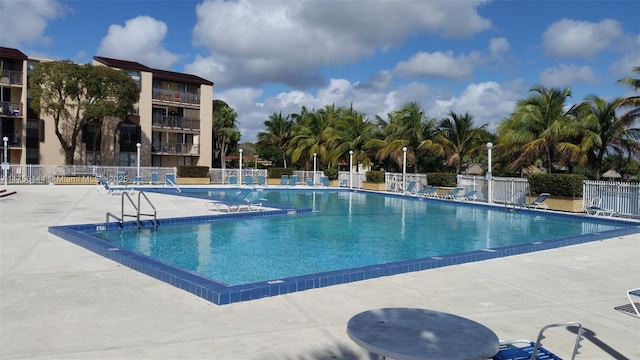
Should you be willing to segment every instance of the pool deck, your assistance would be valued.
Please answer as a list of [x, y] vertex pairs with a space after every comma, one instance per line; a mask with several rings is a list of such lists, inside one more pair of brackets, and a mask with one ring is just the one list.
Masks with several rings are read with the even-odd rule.
[[[346, 333], [346, 324], [353, 315], [366, 310], [383, 307], [416, 307], [449, 312], [472, 319], [487, 326], [503, 339], [535, 338], [543, 324], [579, 320], [587, 330], [578, 359], [640, 359], [640, 319], [619, 312], [613, 308], [627, 303], [626, 290], [640, 287], [640, 235], [626, 236], [557, 249], [369, 280], [219, 306], [118, 264], [48, 233], [48, 226], [104, 222], [106, 212], [119, 213], [120, 197], [101, 194], [96, 187], [75, 185], [33, 186], [7, 186], [18, 193], [0, 200], [0, 359], [370, 359], [375, 358], [351, 341]], [[202, 200], [147, 193], [161, 218], [212, 214]], [[569, 355], [574, 338], [569, 330], [557, 329], [549, 332], [545, 345], [560, 355]]]

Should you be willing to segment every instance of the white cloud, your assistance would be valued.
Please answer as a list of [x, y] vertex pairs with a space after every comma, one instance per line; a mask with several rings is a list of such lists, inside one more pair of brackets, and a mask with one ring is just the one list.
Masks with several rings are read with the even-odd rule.
[[139, 62], [152, 68], [169, 69], [181, 58], [165, 49], [162, 43], [167, 35], [168, 29], [165, 23], [148, 16], [139, 16], [126, 21], [124, 27], [116, 24], [110, 26], [107, 34], [100, 43], [97, 53], [98, 55]]
[[456, 79], [463, 79], [471, 77], [475, 67], [483, 63], [481, 55], [477, 52], [472, 52], [467, 55], [462, 55], [454, 56], [451, 50], [446, 52], [433, 52], [435, 53], [420, 52], [414, 55], [407, 60], [401, 62], [396, 65], [394, 72], [402, 76], [409, 77], [417, 76], [434, 77]]
[[507, 39], [502, 37], [500, 38], [494, 38], [490, 39], [490, 45], [489, 47], [491, 58], [496, 58], [500, 56], [506, 52], [510, 50], [510, 45]]
[[477, 7], [485, 1], [453, 1], [403, 2], [402, 7], [392, 1], [374, 1], [365, 3], [357, 1], [337, 1], [328, 6], [326, 2], [314, 1], [227, 1], [206, 0], [196, 7], [198, 21], [193, 30], [194, 43], [208, 49], [213, 62], [225, 65], [225, 73], [217, 83], [221, 85], [255, 85], [263, 82], [276, 81], [292, 86], [307, 87], [322, 84], [321, 76], [315, 72], [316, 67], [350, 63], [400, 45], [406, 41], [409, 36], [426, 33], [449, 37], [466, 37], [487, 29], [492, 24], [477, 13]]
[[44, 34], [48, 21], [62, 17], [70, 10], [67, 7], [58, 1], [54, 0], [49, 1], [27, 0], [15, 1], [17, 0], [0, 0], [0, 46], [19, 48], [27, 44], [38, 44], [47, 45], [51, 44], [53, 40]]
[[612, 48], [616, 42], [621, 40], [624, 35], [621, 24], [617, 20], [607, 19], [603, 20], [597, 23], [564, 19], [552, 24], [543, 34], [542, 44], [546, 55], [557, 57], [569, 57], [590, 58], [605, 50]]
[[562, 64], [551, 68], [546, 69], [539, 75], [540, 83], [546, 87], [552, 87], [559, 88], [570, 87], [576, 83], [581, 83], [592, 84], [596, 82], [596, 77], [591, 67], [587, 66], [569, 65]]

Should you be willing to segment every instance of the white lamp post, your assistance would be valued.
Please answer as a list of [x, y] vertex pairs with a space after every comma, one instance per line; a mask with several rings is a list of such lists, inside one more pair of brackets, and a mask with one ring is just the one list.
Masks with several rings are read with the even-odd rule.
[[7, 177], [8, 163], [8, 157], [7, 153], [8, 147], [8, 137], [4, 136], [6, 137], [3, 137], [4, 147], [4, 160], [2, 166], [4, 174], [4, 178], [5, 186], [7, 186], [8, 181]]
[[488, 150], [488, 170], [486, 176], [487, 181], [488, 183], [488, 187], [487, 192], [488, 190], [487, 199], [488, 203], [491, 204], [493, 203], [492, 196], [492, 149], [493, 145], [490, 141], [486, 145], [486, 146]]
[[257, 169], [258, 156], [256, 153], [255, 156], [255, 158], [254, 167], [256, 171]]
[[316, 165], [317, 153], [314, 153], [313, 156], [313, 184], [315, 187], [316, 181]]
[[352, 188], [353, 186], [352, 181], [353, 163], [353, 150], [350, 150], [349, 153], [350, 157], [349, 164], [349, 187]]
[[405, 147], [402, 148], [403, 154], [403, 169], [402, 184], [402, 188], [403, 192], [405, 192], [406, 186], [406, 158], [407, 148]]
[[243, 157], [243, 149], [239, 149], [239, 171], [238, 180], [238, 184], [242, 184], [242, 175]]
[[140, 181], [141, 183], [140, 172], [140, 156], [141, 144], [139, 143], [136, 144], [137, 152], [137, 171], [135, 181], [139, 183]]

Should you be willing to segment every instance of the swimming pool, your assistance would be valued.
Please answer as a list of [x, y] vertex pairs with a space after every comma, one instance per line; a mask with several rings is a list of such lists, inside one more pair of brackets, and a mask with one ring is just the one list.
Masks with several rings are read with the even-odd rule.
[[[249, 197], [283, 209], [275, 212], [245, 213], [183, 219], [170, 225], [161, 223], [157, 230], [150, 228], [136, 229], [132, 226], [122, 229], [87, 226], [73, 237], [91, 244], [90, 248], [112, 258], [119, 258], [127, 265], [197, 294], [218, 304], [222, 304], [400, 273], [487, 259], [584, 242], [638, 231], [637, 224], [618, 220], [589, 218], [549, 212], [523, 210], [513, 211], [476, 204], [344, 190], [263, 190], [252, 192]], [[232, 197], [238, 190], [184, 189], [182, 195], [203, 198]]]

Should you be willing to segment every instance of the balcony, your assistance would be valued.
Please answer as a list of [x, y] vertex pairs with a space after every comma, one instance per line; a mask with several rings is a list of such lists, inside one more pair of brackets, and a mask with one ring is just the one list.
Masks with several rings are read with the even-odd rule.
[[2, 70], [2, 74], [0, 76], [0, 84], [22, 85], [22, 75], [23, 75], [22, 71], [6, 70]]
[[200, 104], [200, 99], [198, 95], [190, 93], [170, 90], [158, 89], [153, 89], [152, 99], [170, 102], [184, 103], [191, 104]]
[[200, 119], [195, 119], [176, 116], [154, 116], [152, 120], [152, 127], [158, 128], [171, 129], [183, 130], [200, 131]]
[[153, 143], [152, 148], [152, 153], [155, 155], [169, 155], [192, 156], [199, 156], [199, 145], [197, 144], [180, 143], [174, 142], [166, 142], [162, 143]]
[[7, 144], [9, 148], [18, 148], [22, 147], [22, 138], [20, 134], [16, 133], [17, 134], [2, 134], [0, 137], [0, 146], [4, 147], [4, 143], [3, 138], [7, 136], [8, 140]]
[[19, 117], [21, 113], [20, 110], [20, 103], [0, 102], [0, 116], [6, 116]]

